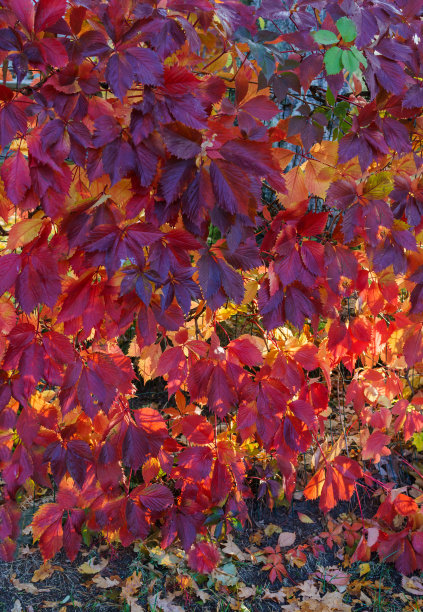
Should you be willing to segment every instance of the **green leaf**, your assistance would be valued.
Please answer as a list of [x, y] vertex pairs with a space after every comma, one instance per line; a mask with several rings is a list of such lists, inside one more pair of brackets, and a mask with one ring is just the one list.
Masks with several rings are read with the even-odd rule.
[[350, 107], [349, 103], [346, 101], [341, 101], [335, 106], [334, 111], [335, 116], [336, 116], [341, 119], [344, 119], [348, 112]]
[[87, 526], [84, 524], [81, 529], [81, 533], [84, 544], [89, 547], [91, 545], [92, 539], [91, 533]]
[[314, 38], [317, 43], [325, 45], [334, 44], [336, 44], [338, 41], [336, 34], [328, 30], [319, 30], [321, 31], [314, 32], [312, 33]]
[[354, 45], [352, 48], [351, 46], [351, 51], [355, 57], [359, 62], [361, 64], [366, 68], [367, 66], [367, 61], [365, 57], [362, 52], [358, 50]]
[[347, 17], [343, 17], [336, 21], [336, 26], [342, 37], [345, 42], [352, 42], [356, 38], [357, 32], [356, 27], [353, 21]]
[[335, 98], [332, 92], [328, 86], [328, 88], [326, 92], [326, 99], [328, 103], [329, 106], [334, 106], [335, 102]]
[[342, 56], [342, 50], [338, 47], [332, 47], [326, 51], [324, 58], [325, 65], [327, 74], [330, 75], [338, 74], [342, 68], [341, 60]]
[[343, 50], [342, 53], [342, 63], [344, 68], [351, 74], [352, 74], [359, 69], [359, 62], [352, 52], [349, 50]]
[[416, 447], [418, 452], [421, 452], [423, 449], [423, 432], [421, 433], [415, 433], [413, 436], [412, 442]]

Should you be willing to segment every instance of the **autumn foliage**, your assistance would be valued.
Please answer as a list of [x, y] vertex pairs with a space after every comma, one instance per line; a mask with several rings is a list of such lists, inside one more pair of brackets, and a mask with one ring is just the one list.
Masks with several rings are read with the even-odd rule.
[[[339, 502], [383, 487], [383, 500], [372, 523], [366, 523], [353, 555], [366, 561], [374, 550], [407, 574], [423, 567], [423, 512], [417, 499], [375, 476], [374, 467], [423, 429], [423, 393], [419, 390], [423, 359], [423, 191], [422, 140], [423, 74], [421, 5], [410, 0], [391, 2], [282, 2], [263, 0], [258, 9], [235, 0], [166, 0], [159, 3], [137, 0], [0, 0], [0, 57], [3, 64], [0, 117], [1, 174], [0, 225], [0, 557], [13, 559], [23, 503], [41, 499], [31, 525], [45, 560], [63, 548], [73, 561], [84, 537], [96, 532], [125, 547], [159, 529], [163, 548], [179, 539], [194, 570], [207, 573], [219, 562], [219, 553], [204, 535], [225, 533], [247, 518], [247, 498], [291, 499], [297, 487], [326, 513]], [[166, 380], [169, 401], [160, 407], [137, 395], [140, 385], [161, 376]], [[332, 418], [340, 418], [344, 430], [334, 438], [329, 426]]]

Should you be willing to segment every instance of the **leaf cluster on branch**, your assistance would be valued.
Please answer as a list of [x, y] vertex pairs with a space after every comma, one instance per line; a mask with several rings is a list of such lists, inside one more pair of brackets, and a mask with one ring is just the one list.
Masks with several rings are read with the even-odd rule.
[[[1, 180], [0, 189], [0, 463], [3, 484], [0, 495], [0, 557], [13, 559], [22, 500], [54, 488], [54, 500], [39, 506], [31, 526], [45, 560], [63, 549], [74, 560], [86, 533], [97, 532], [126, 546], [160, 528], [163, 548], [179, 538], [194, 570], [208, 572], [220, 558], [207, 536], [229, 531], [247, 518], [246, 500], [255, 493], [272, 504], [283, 495], [290, 500], [298, 484], [325, 512], [376, 484], [386, 490], [377, 517], [377, 538], [364, 532], [354, 555], [365, 561], [375, 549], [406, 574], [423, 567], [423, 516], [419, 501], [374, 478], [374, 466], [423, 429], [423, 394], [419, 388], [423, 361], [423, 186], [422, 145], [423, 70], [421, 9], [412, 2], [263, 0], [258, 8], [235, 0], [168, 0], [159, 3], [136, 0], [0, 0], [0, 60], [3, 65], [0, 113]], [[137, 381], [165, 377], [170, 402], [164, 407], [137, 405]], [[341, 418], [343, 431], [336, 441], [328, 431], [331, 417]], [[301, 455], [307, 463], [306, 482], [297, 483]]]

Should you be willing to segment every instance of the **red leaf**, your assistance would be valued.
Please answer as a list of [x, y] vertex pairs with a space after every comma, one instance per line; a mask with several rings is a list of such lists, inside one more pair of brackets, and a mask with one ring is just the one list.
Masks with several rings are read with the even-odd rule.
[[261, 352], [254, 343], [247, 335], [243, 337], [239, 337], [229, 343], [227, 349], [229, 355], [235, 355], [242, 364], [249, 367], [257, 366], [263, 363], [263, 357]]
[[63, 538], [62, 520], [63, 510], [57, 503], [48, 503], [41, 506], [36, 512], [32, 521], [33, 537], [34, 542], [40, 539], [40, 547], [44, 561], [53, 558], [62, 546]]
[[148, 48], [132, 47], [125, 50], [125, 56], [132, 68], [132, 70], [136, 80], [145, 85], [159, 85], [163, 79], [163, 65], [158, 56], [154, 51]]
[[0, 113], [0, 147], [3, 148], [7, 146], [19, 131], [23, 136], [26, 132], [27, 126], [27, 118], [18, 101], [10, 102], [1, 108]]
[[374, 431], [370, 436], [367, 441], [362, 450], [362, 457], [364, 460], [373, 459], [376, 464], [380, 461], [380, 455], [385, 456], [390, 454], [390, 452], [386, 445], [390, 442], [391, 439], [390, 436], [380, 431]]
[[[34, 4], [32, 0], [9, 0], [9, 5], [12, 10], [16, 15], [18, 19], [26, 29], [29, 33], [33, 30], [34, 24]], [[45, 0], [47, 2], [49, 1]]]
[[205, 542], [198, 542], [190, 549], [188, 557], [188, 563], [191, 569], [199, 573], [208, 574], [212, 572], [220, 561], [220, 555], [218, 549], [212, 544]]
[[28, 162], [20, 150], [14, 155], [6, 158], [1, 169], [1, 176], [5, 184], [8, 198], [15, 204], [19, 204], [24, 197], [26, 192], [31, 187], [31, 181]]
[[193, 444], [205, 445], [213, 442], [214, 438], [213, 426], [208, 422], [204, 416], [196, 414], [185, 416], [181, 421], [182, 431], [189, 442]]
[[421, 330], [417, 330], [409, 336], [405, 342], [403, 350], [405, 359], [408, 367], [413, 367], [417, 363], [423, 361], [423, 335]]
[[6, 291], [10, 289], [15, 282], [17, 278], [19, 271], [20, 267], [21, 259], [20, 255], [13, 253], [8, 254], [0, 256], [0, 295], [3, 295]]
[[75, 361], [75, 350], [66, 336], [57, 332], [51, 330], [42, 335], [42, 340], [47, 353], [52, 359], [60, 364], [66, 364]]
[[36, 8], [35, 19], [35, 31], [39, 32], [47, 29], [54, 25], [64, 14], [66, 10], [66, 0], [39, 0]]
[[410, 497], [401, 493], [397, 495], [393, 503], [394, 508], [397, 513], [403, 516], [412, 516], [416, 514], [419, 509], [417, 503]]
[[152, 484], [144, 488], [137, 487], [131, 494], [132, 498], [136, 496], [140, 503], [147, 509], [155, 512], [159, 512], [164, 510], [174, 503], [174, 499], [172, 493], [166, 486], [159, 484]]
[[201, 150], [201, 144], [202, 138], [200, 132], [177, 122], [166, 125], [163, 131], [163, 138], [167, 148], [171, 154], [181, 159], [189, 159], [197, 156]]
[[304, 491], [306, 499], [315, 499], [321, 495], [319, 506], [323, 512], [327, 512], [333, 508], [339, 501], [343, 500], [348, 501], [352, 496], [355, 490], [355, 482], [363, 476], [361, 468], [357, 462], [344, 456], [339, 456], [334, 459], [331, 465], [321, 468], [308, 483]]
[[122, 101], [128, 90], [132, 86], [133, 80], [133, 72], [132, 67], [126, 56], [121, 53], [113, 53], [110, 57], [107, 66], [105, 76], [114, 94]]
[[181, 452], [178, 458], [178, 464], [177, 468], [174, 468], [175, 476], [176, 478], [180, 474], [184, 476], [184, 479], [188, 479], [193, 482], [203, 480], [209, 476], [212, 466], [213, 456], [209, 447], [204, 446], [187, 448]]

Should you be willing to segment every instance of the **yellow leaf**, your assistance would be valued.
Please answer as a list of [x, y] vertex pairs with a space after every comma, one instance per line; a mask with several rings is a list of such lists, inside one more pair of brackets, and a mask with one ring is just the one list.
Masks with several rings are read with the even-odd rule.
[[413, 444], [416, 448], [418, 452], [421, 452], [423, 449], [423, 432], [419, 433], [415, 433], [413, 436], [412, 441]]
[[247, 305], [251, 303], [255, 298], [258, 290], [259, 285], [258, 281], [254, 280], [248, 281], [245, 287], [245, 293], [244, 298], [242, 302], [242, 305]]
[[310, 517], [303, 513], [299, 512], [296, 514], [298, 514], [299, 520], [303, 523], [310, 524], [314, 523], [314, 522]]
[[360, 576], [362, 576], [370, 572], [370, 564], [368, 563], [361, 563], [359, 567], [360, 571]]
[[275, 533], [281, 533], [282, 531], [281, 527], [278, 526], [274, 524], [268, 524], [264, 530], [265, 535], [269, 537], [271, 536]]
[[94, 558], [93, 558], [86, 562], [85, 562], [78, 567], [78, 572], [85, 574], [95, 574], [100, 572], [106, 567], [108, 563], [108, 559], [102, 559], [97, 565]]
[[20, 221], [11, 227], [9, 234], [7, 244], [7, 248], [11, 250], [24, 246], [38, 236], [44, 223], [43, 219], [34, 217], [33, 218]]
[[384, 171], [386, 172], [380, 172], [376, 174], [371, 175], [367, 180], [363, 191], [363, 195], [368, 199], [384, 199], [392, 190], [393, 186], [393, 182], [391, 174], [392, 173]]

